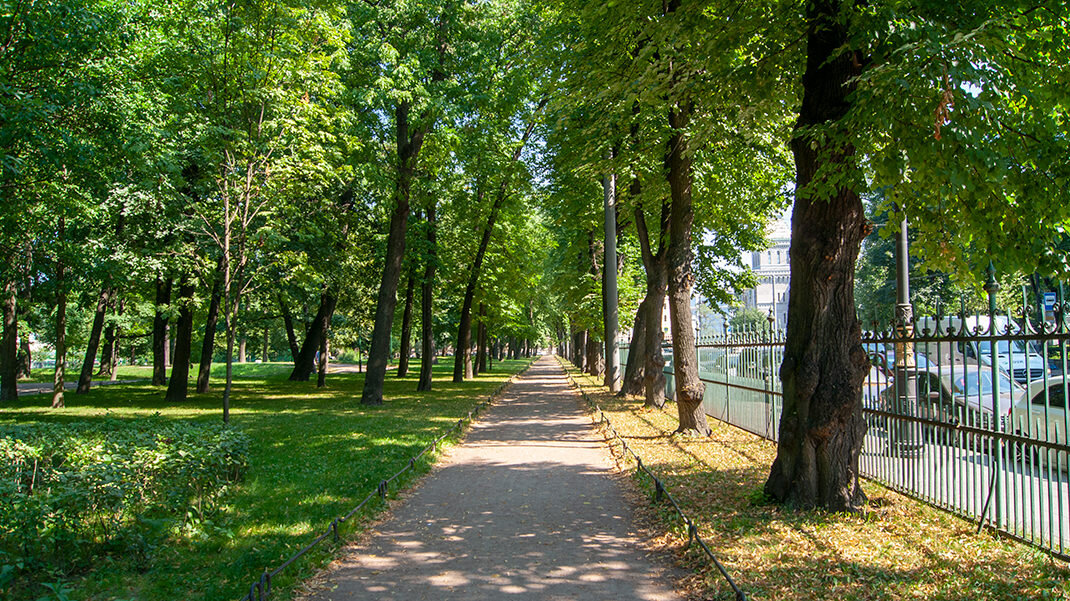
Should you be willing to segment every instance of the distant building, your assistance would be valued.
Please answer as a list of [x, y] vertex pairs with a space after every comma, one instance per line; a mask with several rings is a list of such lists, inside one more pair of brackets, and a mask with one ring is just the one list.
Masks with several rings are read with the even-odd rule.
[[748, 308], [757, 308], [766, 314], [773, 310], [775, 328], [784, 330], [787, 319], [788, 292], [790, 281], [790, 267], [788, 255], [790, 244], [790, 224], [785, 221], [779, 221], [774, 223], [768, 235], [771, 245], [767, 250], [752, 253], [751, 267], [758, 279], [758, 285], [754, 288], [745, 291], [741, 296], [742, 304]]

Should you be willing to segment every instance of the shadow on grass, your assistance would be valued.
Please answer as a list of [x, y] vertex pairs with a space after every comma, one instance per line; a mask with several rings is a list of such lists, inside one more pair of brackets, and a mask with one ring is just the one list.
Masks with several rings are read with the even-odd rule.
[[[333, 519], [349, 511], [438, 436], [444, 433], [507, 378], [528, 364], [527, 360], [496, 362], [493, 371], [463, 383], [450, 383], [451, 365], [443, 360], [436, 366], [433, 392], [415, 392], [418, 370], [403, 379], [387, 374], [383, 406], [367, 407], [359, 403], [364, 374], [356, 373], [330, 374], [325, 388], [316, 388], [315, 382], [288, 382], [288, 364], [250, 364], [234, 379], [231, 403], [231, 423], [251, 436], [249, 467], [245, 480], [232, 488], [220, 512], [153, 547], [146, 563], [137, 567], [122, 557], [103, 558], [94, 570], [66, 576], [80, 600], [126, 598], [131, 590], [144, 601], [180, 598], [198, 601], [240, 597], [265, 568], [275, 567], [320, 534]], [[223, 382], [213, 378], [211, 391], [176, 405], [163, 401], [164, 388], [141, 384], [98, 387], [86, 395], [66, 394], [67, 408], [51, 410], [49, 394], [25, 397], [0, 407], [0, 428], [9, 423], [94, 421], [104, 419], [137, 419], [157, 413], [168, 419], [221, 421]], [[293, 586], [330, 557], [331, 545], [327, 543], [273, 582], [273, 599], [287, 599]], [[38, 583], [22, 583], [9, 599], [36, 599], [46, 592]], [[428, 457], [416, 465], [423, 472], [434, 458]], [[404, 485], [418, 474], [409, 471], [398, 483]], [[381, 504], [373, 503], [366, 516], [381, 510]], [[358, 519], [348, 526], [350, 533], [360, 527]]]

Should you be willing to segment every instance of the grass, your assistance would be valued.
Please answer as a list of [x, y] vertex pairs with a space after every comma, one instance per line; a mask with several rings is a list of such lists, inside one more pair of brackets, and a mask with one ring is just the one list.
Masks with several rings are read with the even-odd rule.
[[[765, 503], [761, 491], [776, 451], [775, 444], [714, 419], [709, 422], [714, 432], [708, 439], [670, 435], [677, 425], [676, 406], [670, 403], [662, 410], [645, 410], [639, 400], [614, 397], [594, 379], [566, 366], [650, 469], [657, 473], [749, 599], [846, 600], [953, 600], [1070, 599], [1070, 567], [1038, 551], [990, 533], [975, 534], [976, 525], [898, 494], [872, 482], [862, 482], [869, 501], [864, 516], [808, 511], [796, 511]], [[683, 552], [688, 535], [666, 503], [648, 508], [658, 531], [664, 532], [657, 544], [678, 550], [681, 561], [695, 570], [686, 584], [691, 593], [703, 599], [734, 599], [722, 576], [693, 548]], [[653, 484], [640, 479], [640, 486], [652, 494]], [[622, 462], [620, 442], [614, 444], [614, 453]]]
[[[221, 513], [180, 539], [165, 541], [140, 563], [121, 557], [102, 557], [90, 571], [64, 578], [72, 598], [86, 601], [132, 599], [151, 601], [168, 599], [211, 600], [240, 598], [264, 569], [276, 567], [364, 498], [380, 481], [393, 475], [414, 455], [449, 428], [512, 374], [521, 370], [529, 361], [496, 361], [493, 371], [461, 384], [449, 382], [453, 362], [441, 360], [435, 368], [434, 392], [415, 393], [419, 363], [406, 379], [388, 374], [382, 407], [366, 407], [358, 403], [364, 374], [331, 374], [324, 389], [317, 389], [314, 382], [288, 382], [289, 364], [238, 364], [231, 405], [231, 422], [253, 438], [245, 481], [231, 492]], [[66, 394], [67, 409], [48, 409], [50, 394], [27, 396], [0, 408], [0, 425], [31, 422], [91, 421], [104, 417], [133, 419], [158, 413], [169, 419], [220, 420], [223, 382], [215, 378], [212, 391], [176, 406], [163, 402], [163, 389], [142, 383], [95, 388], [89, 395]], [[295, 587], [331, 559], [336, 546], [327, 541], [274, 580], [272, 599], [290, 599]], [[41, 582], [6, 592], [14, 599], [37, 599], [48, 592]], [[375, 502], [361, 520], [347, 523], [342, 533], [352, 534], [384, 505]], [[402, 477], [402, 487], [416, 476], [410, 472]], [[427, 459], [416, 472], [425, 472], [433, 458]], [[223, 375], [219, 365], [212, 376]]]

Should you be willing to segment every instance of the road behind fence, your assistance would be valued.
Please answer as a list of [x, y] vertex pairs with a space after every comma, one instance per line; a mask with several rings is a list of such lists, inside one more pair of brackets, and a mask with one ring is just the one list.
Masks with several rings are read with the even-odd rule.
[[[976, 522], [979, 530], [986, 526], [1070, 561], [1070, 497], [1067, 398], [1067, 328], [1046, 323], [1035, 327], [1026, 319], [950, 317], [916, 319], [913, 334], [875, 331], [864, 335], [863, 345], [873, 365], [863, 385], [863, 412], [869, 426], [860, 460], [862, 475], [898, 491]], [[765, 331], [701, 339], [698, 345], [700, 379], [705, 383], [704, 408], [710, 416], [773, 441], [778, 439], [783, 400], [779, 371], [784, 352], [784, 334]], [[675, 390], [671, 346], [665, 353], [666, 395], [672, 399]], [[897, 356], [912, 358], [912, 366], [894, 361]], [[626, 364], [628, 348], [623, 344], [621, 364]]]

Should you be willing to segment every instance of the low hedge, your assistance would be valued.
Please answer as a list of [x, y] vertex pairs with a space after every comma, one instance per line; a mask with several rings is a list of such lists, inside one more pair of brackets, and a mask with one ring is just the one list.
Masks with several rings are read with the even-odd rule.
[[117, 554], [146, 558], [153, 547], [172, 534], [195, 534], [212, 516], [229, 484], [240, 479], [246, 470], [249, 440], [241, 431], [212, 424], [150, 418], [133, 420], [106, 419], [92, 423], [46, 424], [0, 426], [0, 589], [21, 573], [47, 570], [66, 572], [100, 555]]

